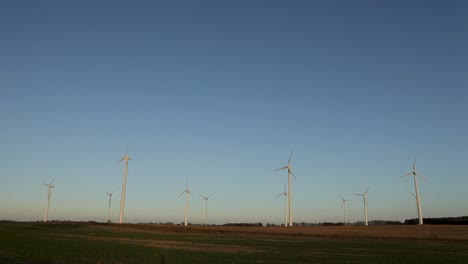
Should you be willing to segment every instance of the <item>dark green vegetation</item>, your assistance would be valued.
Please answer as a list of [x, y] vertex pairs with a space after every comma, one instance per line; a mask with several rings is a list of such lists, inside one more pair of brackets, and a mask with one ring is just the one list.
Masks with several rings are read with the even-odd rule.
[[[458, 217], [449, 217], [429, 218], [425, 218], [423, 219], [425, 224], [429, 224], [434, 225], [438, 224], [443, 225], [468, 225], [468, 216], [462, 216]], [[404, 224], [416, 224], [418, 223], [418, 219], [407, 219]]]
[[163, 232], [150, 226], [143, 228], [134, 228], [135, 225], [113, 225], [82, 223], [38, 223], [0, 222], [0, 263], [168, 263], [326, 263], [468, 263], [468, 244], [465, 240], [460, 242], [398, 239], [345, 238], [317, 237], [307, 235], [255, 234], [225, 234], [221, 232], [188, 232], [182, 226]]

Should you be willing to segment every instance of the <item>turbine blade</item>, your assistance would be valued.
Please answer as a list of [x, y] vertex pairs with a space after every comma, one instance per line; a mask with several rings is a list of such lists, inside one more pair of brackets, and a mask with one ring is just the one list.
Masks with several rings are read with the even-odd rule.
[[283, 170], [281, 169], [286, 169], [289, 167], [285, 166], [274, 170], [274, 171]]
[[354, 195], [361, 196], [365, 196], [362, 194], [352, 194]]
[[118, 163], [125, 159], [124, 157], [122, 158], [115, 163]]
[[186, 190], [188, 186], [188, 175], [186, 178]]
[[413, 168], [413, 172], [415, 170], [416, 166], [416, 156], [414, 159]]
[[402, 178], [408, 176], [410, 176], [414, 173], [412, 172], [408, 172], [410, 173], [405, 174], [399, 177]]
[[184, 190], [178, 197], [179, 199], [180, 196], [186, 192], [186, 190]]
[[50, 185], [53, 183], [56, 177], [54, 177], [50, 183]]
[[371, 186], [368, 186], [364, 193], [365, 195]]
[[201, 197], [206, 200], [208, 199], [208, 198], [202, 195], [198, 195]]
[[343, 197], [343, 195], [342, 197], [340, 193], [339, 195], [344, 202], [345, 199]]
[[45, 183], [43, 183], [44, 185], [48, 187], [49, 185]]
[[295, 175], [291, 170], [291, 173], [293, 176], [295, 180], [297, 180]]
[[188, 191], [186, 192], [192, 196], [195, 196], [190, 192], [192, 191]]
[[294, 147], [290, 155], [288, 160], [288, 164], [290, 164], [291, 159], [294, 152]]
[[280, 196], [284, 195], [284, 193], [280, 193], [282, 194], [279, 194], [273, 197], [276, 198]]
[[428, 179], [421, 174], [416, 172], [416, 175], [422, 178], [423, 180], [428, 181], [430, 181]]
[[216, 193], [214, 193], [210, 194], [207, 198], [207, 199], [211, 197], [211, 196], [215, 194]]

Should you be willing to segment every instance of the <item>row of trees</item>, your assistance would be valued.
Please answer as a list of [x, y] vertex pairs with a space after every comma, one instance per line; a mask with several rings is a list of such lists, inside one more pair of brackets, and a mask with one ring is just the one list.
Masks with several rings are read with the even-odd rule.
[[[439, 224], [448, 225], [468, 225], [468, 216], [462, 216], [460, 217], [454, 217], [432, 218], [424, 218], [424, 224], [430, 224], [435, 225]], [[399, 221], [381, 220], [372, 220], [367, 223], [371, 226], [374, 225], [418, 225], [418, 218], [414, 219], [406, 219], [403, 223]], [[285, 224], [280, 224], [256, 222], [257, 223], [227, 223], [218, 226], [248, 227], [283, 227]], [[318, 223], [298, 222], [293, 222], [293, 226], [307, 227], [308, 226], [342, 226], [345, 224], [342, 222], [322, 222]], [[347, 223], [347, 225], [354, 226], [364, 226], [364, 222], [362, 221], [351, 223]], [[162, 222], [158, 224], [169, 225], [183, 225], [183, 223], [177, 224], [170, 222], [162, 223]], [[188, 223], [189, 226], [203, 226], [203, 224], [194, 224]], [[208, 226], [217, 226], [219, 225], [212, 224]], [[153, 224], [152, 222], [147, 224]]]
[[[461, 216], [459, 217], [451, 217], [429, 218], [424, 218], [423, 220], [424, 224], [439, 225], [468, 225], [468, 216]], [[261, 221], [256, 223], [228, 223], [221, 225], [210, 224], [209, 226], [224, 226], [247, 227], [281, 227], [285, 224], [279, 224], [269, 223], [263, 224]], [[414, 225], [418, 224], [418, 219], [417, 218], [413, 219], [407, 219], [402, 223], [398, 221], [380, 220], [373, 220], [368, 222], [369, 225], [398, 225], [402, 224], [409, 225]], [[294, 222], [292, 226], [299, 226], [303, 227], [310, 226], [341, 226], [345, 224], [342, 222], [319, 222], [321, 223]], [[145, 223], [138, 223], [141, 224], [148, 224], [171, 225], [182, 225], [185, 223], [161, 222], [149, 222]], [[348, 225], [359, 226], [364, 225], [364, 221], [360, 221], [352, 223], [348, 223]], [[202, 224], [194, 224], [188, 223], [188, 225], [193, 226], [205, 226]], [[65, 221], [53, 220], [49, 222], [75, 222], [73, 221]], [[99, 222], [93, 221], [87, 221], [90, 223], [97, 223]], [[0, 220], [3, 221], [9, 221], [7, 220]]]
[[[468, 225], [468, 216], [462, 216], [460, 217], [452, 217], [432, 218], [424, 218], [423, 221], [424, 224], [441, 225]], [[406, 220], [405, 220], [404, 224], [418, 224], [418, 219], [408, 219]]]

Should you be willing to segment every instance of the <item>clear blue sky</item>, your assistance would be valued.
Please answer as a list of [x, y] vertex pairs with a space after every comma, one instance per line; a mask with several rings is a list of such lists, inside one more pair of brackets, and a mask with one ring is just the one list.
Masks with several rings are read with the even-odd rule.
[[[193, 193], [206, 195], [216, 192], [209, 200], [210, 222], [282, 222], [284, 218], [284, 199], [273, 197], [283, 191], [287, 172], [272, 170], [285, 165], [293, 146], [295, 151], [292, 161], [297, 179], [293, 184], [294, 222], [342, 221], [339, 193], [354, 200], [348, 203], [350, 220], [363, 220], [362, 200], [352, 194], [372, 186], [368, 193], [369, 219], [417, 218], [414, 198], [407, 192], [415, 190], [412, 179], [398, 177], [410, 171], [415, 155], [418, 170], [430, 180], [420, 184], [424, 217], [468, 215], [468, 15], [467, 1], [137, 1], [2, 1], [0, 8], [0, 116], [2, 123], [0, 131], [0, 219], [42, 220], [48, 190], [41, 184], [55, 178], [49, 219], [90, 220], [105, 221], [107, 210], [107, 193], [122, 184], [123, 164], [114, 164], [123, 155], [127, 146], [132, 157], [128, 178], [125, 220], [131, 222], [182, 222], [185, 200], [176, 196], [184, 190], [186, 176]], [[203, 223], [204, 199], [192, 197], [189, 206], [189, 223]], [[112, 218], [117, 222], [120, 188], [113, 197]]]

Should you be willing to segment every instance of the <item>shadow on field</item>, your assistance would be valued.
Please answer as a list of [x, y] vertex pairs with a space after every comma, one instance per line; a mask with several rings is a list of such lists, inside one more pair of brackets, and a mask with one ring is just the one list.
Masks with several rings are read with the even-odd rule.
[[5, 264], [53, 264], [50, 262], [46, 262], [28, 261], [21, 261], [17, 260], [9, 259], [0, 258], [0, 263]]

